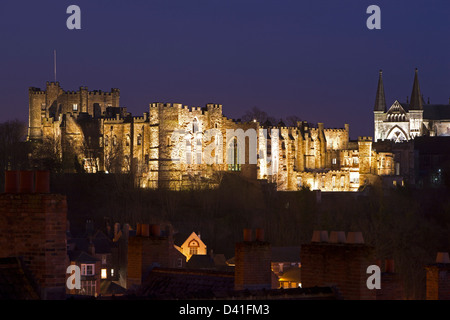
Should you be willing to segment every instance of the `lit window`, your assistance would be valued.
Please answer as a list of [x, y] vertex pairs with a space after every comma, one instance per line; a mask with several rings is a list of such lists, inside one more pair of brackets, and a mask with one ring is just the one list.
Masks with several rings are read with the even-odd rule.
[[140, 133], [137, 137], [137, 145], [141, 145], [142, 143], [142, 137]]
[[337, 159], [335, 158], [332, 159], [332, 163], [334, 166], [337, 162]]
[[77, 104], [74, 104], [72, 105], [73, 111], [78, 111], [78, 105]]
[[111, 277], [115, 276], [114, 275], [114, 269], [111, 269]]
[[106, 279], [107, 277], [107, 269], [101, 269], [101, 277], [102, 279]]

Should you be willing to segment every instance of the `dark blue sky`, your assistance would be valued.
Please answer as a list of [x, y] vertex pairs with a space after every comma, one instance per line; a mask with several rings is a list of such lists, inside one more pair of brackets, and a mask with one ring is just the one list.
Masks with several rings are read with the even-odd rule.
[[[28, 120], [28, 86], [45, 87], [45, 82], [53, 80], [53, 49], [57, 50], [57, 78], [65, 90], [78, 90], [79, 86], [108, 91], [113, 87], [121, 88], [121, 104], [135, 115], [143, 115], [151, 102], [177, 102], [192, 106], [202, 106], [209, 102], [223, 104], [225, 116], [238, 119], [246, 110], [255, 106], [276, 117], [284, 117], [294, 114], [309, 122], [324, 122], [326, 127], [342, 127], [349, 122], [352, 138], [362, 135], [373, 135], [373, 109], [379, 68], [383, 69], [386, 95], [388, 106], [396, 99], [404, 100], [411, 94], [414, 68], [418, 67], [422, 93], [434, 103], [447, 103], [450, 96], [450, 4], [448, 0], [428, 1], [298, 0], [160, 0], [20, 1], [3, 0], [0, 4], [0, 121], [15, 119]], [[67, 30], [66, 25], [66, 7], [76, 3], [81, 9], [81, 30]], [[381, 30], [368, 30], [366, 9], [373, 3], [381, 8]]]

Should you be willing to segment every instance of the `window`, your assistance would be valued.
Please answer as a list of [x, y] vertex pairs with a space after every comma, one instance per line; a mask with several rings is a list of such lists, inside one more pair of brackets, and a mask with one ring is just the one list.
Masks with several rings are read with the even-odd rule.
[[183, 266], [183, 260], [180, 258], [178, 258], [177, 261], [177, 266], [178, 268], [182, 268]]
[[94, 275], [95, 269], [95, 265], [93, 264], [81, 264], [81, 275], [89, 276]]
[[104, 141], [104, 145], [107, 146], [109, 145], [109, 138], [106, 134]]
[[126, 146], [130, 146], [130, 137], [127, 133], [126, 138]]
[[359, 173], [357, 172], [350, 172], [350, 183], [359, 183]]
[[72, 105], [73, 111], [78, 111], [78, 105], [77, 104], [74, 104]]
[[103, 269], [105, 268], [101, 269], [101, 279], [106, 279], [107, 277], [107, 269]]
[[335, 188], [336, 186], [336, 176], [333, 175], [332, 178], [332, 188]]
[[228, 170], [231, 171], [239, 171], [241, 170], [241, 166], [239, 163], [239, 150], [238, 146], [237, 139], [235, 136], [229, 145], [227, 150], [228, 156]]
[[343, 175], [342, 175], [340, 179], [340, 182], [341, 188], [344, 188], [344, 184], [345, 180], [343, 179], [345, 179]]
[[81, 293], [82, 295], [86, 295], [95, 296], [96, 294], [96, 282], [94, 281], [82, 281], [81, 284]]
[[194, 118], [193, 123], [193, 133], [195, 133], [199, 131], [199, 124], [197, 118]]
[[142, 135], [140, 134], [138, 134], [137, 139], [137, 145], [141, 145], [142, 143]]
[[112, 278], [113, 276], [114, 278], [114, 269], [111, 269], [111, 274], [110, 272]]
[[335, 158], [332, 159], [332, 164], [335, 165], [336, 165], [337, 161], [337, 159]]
[[188, 245], [189, 249], [189, 254], [192, 255], [196, 255], [198, 252], [199, 243], [197, 241], [193, 240], [191, 241], [190, 241]]
[[297, 187], [300, 189], [302, 186], [302, 177], [297, 177]]
[[107, 256], [106, 255], [102, 255], [102, 263], [103, 265], [107, 264]]
[[117, 138], [114, 134], [112, 142], [113, 146], [116, 146], [117, 144]]

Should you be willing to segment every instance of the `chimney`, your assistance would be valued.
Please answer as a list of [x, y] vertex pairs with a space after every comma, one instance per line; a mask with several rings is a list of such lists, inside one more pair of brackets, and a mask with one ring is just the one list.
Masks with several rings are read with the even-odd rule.
[[311, 241], [312, 242], [328, 242], [329, 240], [328, 236], [328, 232], [326, 231], [313, 231], [313, 235]]
[[244, 229], [244, 241], [235, 244], [235, 290], [250, 290], [271, 289], [272, 285], [271, 256], [271, 247], [269, 243], [264, 241], [264, 233], [263, 229], [256, 229], [256, 236], [253, 242], [251, 238], [251, 229]]
[[150, 235], [150, 233], [149, 224], [141, 224], [141, 236], [145, 237], [149, 237]]
[[89, 244], [88, 251], [89, 251], [88, 253], [93, 256], [95, 255], [95, 247], [93, 243], [91, 241]]
[[18, 193], [19, 189], [19, 172], [17, 171], [5, 171], [5, 193]]
[[448, 252], [437, 252], [436, 262], [425, 267], [426, 271], [426, 300], [450, 300], [450, 260]]

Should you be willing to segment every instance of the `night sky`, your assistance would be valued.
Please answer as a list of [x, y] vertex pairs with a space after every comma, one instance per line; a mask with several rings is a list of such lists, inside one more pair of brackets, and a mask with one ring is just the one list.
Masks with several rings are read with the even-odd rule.
[[[121, 104], [138, 117], [147, 111], [150, 102], [180, 103], [191, 106], [203, 106], [207, 103], [223, 104], [224, 115], [230, 118], [239, 118], [250, 108], [257, 107], [276, 117], [295, 115], [309, 122], [324, 122], [326, 127], [342, 127], [349, 122], [351, 139], [361, 135], [373, 136], [373, 110], [379, 69], [383, 69], [386, 98], [389, 106], [397, 99], [404, 101], [411, 93], [415, 67], [419, 68], [419, 79], [423, 95], [434, 103], [447, 103], [450, 96], [450, 6], [449, 0], [427, 1], [298, 0], [174, 0], [116, 1], [110, 0], [38, 1], [2, 0], [0, 4], [0, 122], [15, 119], [28, 121], [28, 86], [44, 88], [46, 81], [53, 81], [53, 50], [57, 49], [57, 79], [65, 90], [78, 90], [80, 86], [88, 86], [89, 90], [109, 91], [113, 86], [121, 89]], [[81, 9], [81, 30], [68, 30], [66, 7], [76, 3]], [[381, 30], [368, 30], [366, 8], [373, 3], [381, 8]]]

